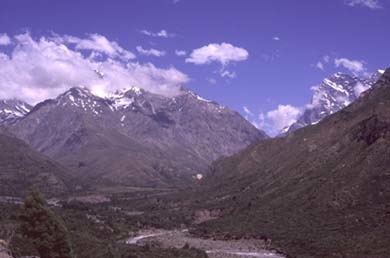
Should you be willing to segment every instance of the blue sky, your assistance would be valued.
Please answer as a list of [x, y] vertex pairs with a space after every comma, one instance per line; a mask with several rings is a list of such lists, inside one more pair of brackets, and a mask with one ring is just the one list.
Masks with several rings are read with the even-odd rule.
[[[387, 30], [390, 24], [390, 0], [191, 0], [61, 1], [1, 0], [0, 8], [0, 51], [9, 56], [21, 43], [21, 39], [14, 40], [15, 36], [27, 33], [37, 43], [40, 37], [53, 38], [71, 45], [84, 55], [91, 49], [85, 47], [92, 35], [102, 36], [119, 46], [118, 55], [134, 54], [130, 61], [140, 66], [131, 70], [144, 72], [136, 78], [163, 72], [162, 79], [167, 80], [166, 87], [184, 84], [206, 98], [211, 99], [238, 111], [259, 125], [268, 112], [277, 109], [279, 105], [288, 105], [294, 108], [302, 107], [310, 101], [311, 93], [310, 87], [319, 83], [326, 76], [338, 71], [362, 75], [390, 65], [390, 35]], [[4, 89], [14, 82], [0, 80], [0, 96], [14, 96]], [[155, 91], [164, 90], [157, 87], [147, 77], [147, 81]], [[63, 36], [74, 36], [78, 41], [66, 40]], [[43, 89], [38, 89], [39, 95], [44, 97]], [[15, 85], [23, 80], [15, 78]], [[44, 77], [56, 72], [50, 71]], [[144, 63], [154, 65], [144, 67]], [[31, 96], [30, 101], [38, 100]]]

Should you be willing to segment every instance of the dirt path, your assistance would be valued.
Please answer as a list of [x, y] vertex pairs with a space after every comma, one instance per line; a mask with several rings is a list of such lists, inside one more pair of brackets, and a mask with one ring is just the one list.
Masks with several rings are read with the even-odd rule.
[[272, 251], [266, 250], [263, 242], [258, 240], [231, 240], [227, 241], [196, 238], [192, 236], [185, 230], [179, 231], [180, 230], [170, 231], [156, 230], [158, 231], [145, 231], [139, 232], [138, 236], [131, 238], [126, 241], [129, 244], [144, 244], [151, 241], [158, 242], [161, 246], [166, 248], [171, 247], [181, 248], [187, 243], [192, 247], [205, 250], [210, 258], [251, 258], [255, 257], [260, 258], [285, 258], [282, 256]]

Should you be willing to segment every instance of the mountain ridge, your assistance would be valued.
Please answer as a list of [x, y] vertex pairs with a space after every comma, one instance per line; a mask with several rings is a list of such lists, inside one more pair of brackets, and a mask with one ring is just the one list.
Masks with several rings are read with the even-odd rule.
[[165, 186], [183, 181], [189, 182], [193, 176], [206, 170], [208, 165], [219, 157], [233, 154], [253, 142], [267, 138], [265, 133], [256, 129], [236, 112], [211, 101], [206, 100], [190, 90], [182, 89], [182, 94], [171, 98], [151, 93], [135, 87], [112, 94], [104, 99], [91, 93], [87, 88], [73, 87], [56, 98], [39, 103], [21, 120], [10, 126], [12, 132], [19, 138], [30, 144], [33, 148], [81, 174], [96, 183], [101, 176], [106, 185], [123, 181], [135, 185], [152, 186], [156, 185]]
[[210, 176], [206, 178], [196, 196], [197, 203], [203, 203], [203, 208], [220, 211], [221, 217], [201, 224], [193, 231], [198, 235], [221, 238], [260, 237], [272, 239], [274, 246], [284, 251], [293, 257], [348, 257], [355, 258], [372, 257], [385, 258], [390, 254], [388, 225], [390, 221], [388, 201], [390, 200], [390, 160], [386, 157], [390, 155], [390, 71], [388, 68], [375, 85], [349, 106], [324, 119], [317, 124], [302, 128], [284, 137], [275, 138], [256, 143], [235, 155], [216, 161], [212, 166]]

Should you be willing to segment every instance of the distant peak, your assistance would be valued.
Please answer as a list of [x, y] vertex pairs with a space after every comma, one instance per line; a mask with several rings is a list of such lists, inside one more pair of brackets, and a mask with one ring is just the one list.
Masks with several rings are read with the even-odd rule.
[[212, 103], [213, 101], [206, 99], [202, 97], [193, 91], [187, 88], [183, 87], [180, 88], [182, 89], [180, 89], [183, 94], [188, 95], [198, 100], [203, 102]]
[[92, 95], [91, 91], [87, 88], [83, 86], [79, 86], [77, 87], [73, 87], [71, 88], [61, 95], [59, 96], [72, 96], [78, 98], [83, 98], [88, 97]]
[[130, 87], [127, 91], [127, 92], [131, 91], [129, 92], [134, 92], [135, 94], [140, 95], [146, 91], [141, 88], [134, 86], [132, 87]]
[[31, 111], [32, 107], [28, 104], [20, 100], [16, 99], [7, 99], [3, 100], [0, 100], [0, 124], [7, 123], [12, 123], [16, 121], [18, 119], [23, 117], [29, 113]]

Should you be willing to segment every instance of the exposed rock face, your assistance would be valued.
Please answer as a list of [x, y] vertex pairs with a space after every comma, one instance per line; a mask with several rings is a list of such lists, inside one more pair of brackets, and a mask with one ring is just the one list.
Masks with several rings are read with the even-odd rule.
[[148, 186], [163, 185], [172, 185], [189, 179], [194, 175], [205, 170], [210, 163], [221, 156], [232, 154], [254, 142], [267, 138], [265, 134], [254, 127], [236, 112], [207, 100], [188, 90], [183, 89], [181, 95], [171, 98], [150, 93], [134, 87], [125, 91], [116, 93], [107, 98], [99, 98], [84, 88], [73, 88], [54, 99], [43, 102], [34, 107], [28, 115], [12, 126], [12, 131], [38, 151], [45, 154], [66, 166], [80, 172], [79, 175], [95, 182], [106, 182]]
[[341, 73], [337, 73], [328, 78], [325, 78], [321, 84], [312, 88], [314, 92], [311, 102], [306, 108], [301, 116], [297, 121], [289, 127], [284, 129], [282, 133], [290, 133], [300, 128], [317, 123], [326, 117], [344, 108], [353, 102], [363, 93], [374, 85], [383, 73], [385, 71], [379, 70], [367, 78], [362, 78]]

